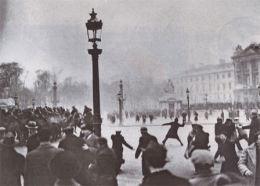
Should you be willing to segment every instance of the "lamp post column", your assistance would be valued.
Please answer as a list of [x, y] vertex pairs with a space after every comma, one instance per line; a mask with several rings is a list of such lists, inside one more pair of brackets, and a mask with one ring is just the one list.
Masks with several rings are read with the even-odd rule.
[[54, 82], [53, 91], [53, 107], [57, 107], [57, 101], [58, 103], [57, 98], [57, 84], [58, 83]]
[[35, 98], [33, 98], [32, 101], [33, 111], [35, 108]]
[[187, 124], [191, 124], [190, 117], [190, 109], [189, 96], [189, 92], [188, 87], [186, 91], [187, 96], [188, 106], [188, 120]]
[[207, 94], [205, 94], [206, 107], [206, 111], [207, 109]]
[[122, 80], [120, 80], [120, 86], [119, 84], [120, 90], [119, 95], [120, 93], [119, 104], [119, 125], [122, 126], [123, 124], [123, 103], [124, 99], [123, 94], [123, 87]]
[[93, 45], [93, 49], [89, 49], [88, 52], [92, 57], [93, 75], [93, 104], [94, 116], [93, 120], [94, 132], [97, 136], [101, 137], [101, 125], [102, 121], [100, 113], [100, 99], [99, 80], [99, 71], [98, 58], [99, 56], [102, 52], [102, 50], [97, 48], [97, 44], [95, 42]]

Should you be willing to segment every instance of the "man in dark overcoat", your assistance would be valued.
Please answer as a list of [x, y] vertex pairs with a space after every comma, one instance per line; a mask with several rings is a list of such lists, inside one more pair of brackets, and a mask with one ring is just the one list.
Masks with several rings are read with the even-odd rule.
[[38, 128], [38, 126], [37, 126], [35, 121], [30, 121], [27, 126], [26, 124], [25, 126], [28, 130], [28, 136], [30, 137], [28, 137], [26, 145], [27, 149], [27, 153], [28, 153], [36, 149], [40, 144], [40, 142], [38, 138], [38, 132], [37, 134]]
[[82, 151], [82, 148], [84, 144], [85, 143], [83, 139], [78, 137], [73, 134], [73, 127], [71, 126], [69, 126], [64, 129], [65, 136], [66, 135], [64, 139], [61, 140], [58, 147], [75, 153], [79, 151]]
[[90, 170], [95, 173], [96, 173], [97, 176], [94, 185], [103, 185], [116, 186], [118, 185], [116, 177], [117, 177], [116, 170], [116, 158], [114, 153], [113, 150], [108, 147], [106, 138], [100, 137], [98, 140], [99, 147], [96, 154], [96, 159], [94, 163], [90, 165]]
[[0, 141], [0, 185], [2, 186], [13, 185], [17, 186], [21, 186], [21, 176], [24, 176], [24, 172], [25, 158], [24, 156], [20, 154], [15, 151], [14, 146], [18, 144], [18, 143], [15, 139], [14, 135], [10, 132], [8, 132], [4, 137], [4, 139]]
[[[158, 143], [157, 138], [154, 136], [149, 134], [146, 127], [141, 127], [141, 135], [142, 135], [139, 139], [139, 144], [136, 150], [135, 155], [136, 160], [140, 155], [143, 150], [145, 150], [150, 142], [150, 141], [154, 141], [154, 142]], [[143, 181], [145, 181], [147, 177], [150, 173], [150, 171], [145, 162], [145, 159], [142, 154], [142, 171], [143, 177], [144, 175]]]
[[237, 164], [239, 159], [236, 153], [235, 146], [235, 142], [230, 141], [227, 137], [227, 133], [226, 131], [222, 131], [220, 135], [220, 138], [221, 142], [219, 144], [219, 152], [223, 157], [224, 155], [225, 161], [222, 163], [220, 173], [222, 173], [233, 172], [238, 174], [239, 172]]
[[250, 146], [254, 141], [254, 137], [256, 133], [260, 130], [260, 125], [259, 120], [257, 116], [257, 112], [254, 108], [251, 112], [251, 121], [250, 125], [248, 125], [241, 128], [244, 129], [249, 129], [250, 131], [249, 130], [249, 135], [248, 146]]
[[49, 129], [43, 128], [38, 132], [38, 137], [40, 141], [40, 146], [36, 149], [28, 153], [26, 157], [25, 168], [24, 186], [49, 185], [55, 185], [54, 184], [56, 180], [55, 176], [51, 173], [48, 167], [48, 165], [49, 161], [59, 152], [63, 150], [55, 147], [50, 144], [51, 132]]
[[243, 149], [239, 141], [240, 140], [237, 140], [238, 137], [236, 133], [236, 127], [231, 118], [227, 118], [225, 124], [224, 123], [225, 128], [224, 129], [227, 133], [227, 138], [231, 141], [235, 143], [236, 143], [237, 147], [239, 150], [243, 150]]
[[197, 123], [195, 130], [196, 130], [196, 134], [195, 139], [192, 143], [193, 147], [189, 154], [189, 157], [191, 157], [192, 152], [197, 149], [206, 149], [206, 150], [210, 148], [209, 144], [208, 146], [209, 140], [209, 133], [208, 133], [204, 131], [203, 130], [203, 126], [202, 126], [198, 124]]
[[216, 152], [214, 158], [216, 162], [217, 160], [217, 159], [219, 155], [219, 151], [220, 135], [223, 130], [224, 132], [224, 128], [225, 126], [223, 125], [222, 118], [217, 118], [217, 123], [215, 125], [215, 140], [218, 145], [218, 148]]
[[178, 140], [180, 143], [182, 147], [183, 145], [183, 144], [180, 139], [178, 135], [178, 131], [179, 127], [184, 127], [185, 123], [185, 121], [184, 119], [182, 124], [179, 124], [178, 122], [178, 118], [175, 118], [174, 122], [173, 122], [162, 124], [162, 126], [170, 125], [171, 126], [168, 132], [165, 137], [165, 138], [162, 143], [165, 144], [168, 138], [174, 138]]
[[133, 147], [126, 142], [124, 138], [121, 134], [121, 131], [116, 131], [116, 134], [115, 135], [111, 135], [111, 138], [113, 143], [112, 148], [114, 151], [116, 156], [117, 162], [117, 174], [119, 173], [121, 165], [126, 162], [125, 161], [123, 158], [123, 145], [124, 145], [130, 149], [133, 150]]
[[146, 161], [146, 163], [149, 168], [151, 172], [151, 173], [147, 178], [141, 185], [142, 186], [164, 186], [168, 185], [175, 186], [188, 186], [190, 185], [188, 181], [188, 180], [185, 179], [174, 175], [169, 171], [166, 169], [164, 167], [167, 162], [167, 150], [163, 145], [159, 145], [159, 144], [152, 141], [151, 141], [148, 146], [144, 152], [144, 156]]

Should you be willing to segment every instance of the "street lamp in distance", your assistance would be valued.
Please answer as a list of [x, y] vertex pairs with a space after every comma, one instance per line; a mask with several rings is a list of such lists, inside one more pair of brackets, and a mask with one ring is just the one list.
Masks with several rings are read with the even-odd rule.
[[192, 124], [190, 120], [190, 110], [189, 97], [189, 92], [190, 94], [188, 87], [186, 91], [186, 92], [188, 104], [188, 119], [187, 124]]
[[207, 109], [207, 96], [209, 95], [205, 94], [205, 98], [206, 106], [206, 111]]
[[34, 111], [35, 108], [35, 98], [33, 96], [32, 101], [32, 105]]
[[125, 97], [123, 95], [123, 84], [121, 79], [120, 82], [120, 86], [119, 84], [120, 90], [118, 94], [117, 93], [117, 98], [119, 102], [119, 126], [123, 126], [123, 110], [124, 106], [123, 105], [123, 101], [125, 101]]

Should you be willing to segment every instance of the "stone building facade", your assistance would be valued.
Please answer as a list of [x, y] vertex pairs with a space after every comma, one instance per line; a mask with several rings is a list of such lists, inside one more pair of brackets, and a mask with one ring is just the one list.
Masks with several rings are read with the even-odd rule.
[[260, 44], [250, 44], [249, 46], [244, 49], [242, 49], [242, 47], [238, 45], [232, 57], [234, 65], [235, 84], [234, 91], [234, 97], [236, 102], [240, 102], [244, 105], [248, 105], [246, 104], [251, 103], [259, 102], [259, 92], [258, 88], [260, 80]]
[[187, 103], [187, 97], [186, 93], [187, 87], [190, 92], [189, 96], [191, 105], [201, 104], [218, 103], [234, 103], [234, 97], [233, 93], [234, 87], [234, 65], [230, 62], [226, 63], [224, 60], [220, 60], [219, 64], [205, 65], [201, 64], [200, 67], [195, 68], [195, 67], [189, 70], [182, 72], [174, 77], [173, 78], [173, 83], [176, 88], [176, 95], [181, 99], [183, 103]]

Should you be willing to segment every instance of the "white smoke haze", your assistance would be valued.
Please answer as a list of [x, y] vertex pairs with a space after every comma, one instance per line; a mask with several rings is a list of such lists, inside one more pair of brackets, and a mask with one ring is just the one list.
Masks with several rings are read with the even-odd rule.
[[230, 62], [235, 47], [239, 44], [244, 48], [253, 42], [260, 43], [260, 1], [250, 0], [231, 0], [221, 1], [209, 0], [205, 1], [181, 0], [166, 0], [162, 2], [158, 0], [146, 0], [142, 1], [136, 0], [65, 0], [25, 0], [21, 1], [13, 0], [0, 0], [0, 62], [9, 62], [16, 61], [29, 72], [24, 85], [32, 88], [35, 77], [35, 71], [39, 69], [50, 71], [54, 68], [61, 68], [60, 81], [67, 77], [72, 77], [78, 81], [85, 82], [92, 88], [92, 60], [87, 50], [92, 48], [92, 44], [88, 42], [85, 24], [90, 18], [89, 14], [94, 7], [98, 18], [103, 20], [102, 42], [97, 44], [103, 51], [99, 58], [100, 81], [110, 83], [121, 80], [129, 81], [129, 86], [148, 78], [152, 79], [156, 82], [171, 78], [179, 72], [199, 63], [209, 64], [218, 63], [220, 58]]

